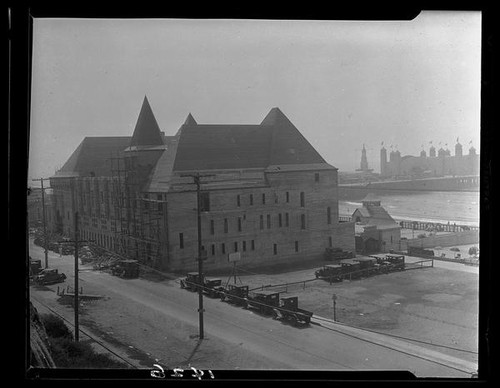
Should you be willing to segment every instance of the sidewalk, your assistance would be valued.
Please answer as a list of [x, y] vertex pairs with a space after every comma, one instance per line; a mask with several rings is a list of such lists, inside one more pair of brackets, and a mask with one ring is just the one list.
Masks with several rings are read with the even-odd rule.
[[313, 323], [346, 335], [355, 337], [368, 342], [377, 344], [384, 347], [420, 358], [441, 364], [463, 371], [470, 371], [471, 374], [476, 372], [478, 368], [477, 364], [438, 352], [403, 340], [384, 335], [385, 334], [375, 333], [358, 328], [352, 327], [320, 316], [314, 315], [311, 321]]

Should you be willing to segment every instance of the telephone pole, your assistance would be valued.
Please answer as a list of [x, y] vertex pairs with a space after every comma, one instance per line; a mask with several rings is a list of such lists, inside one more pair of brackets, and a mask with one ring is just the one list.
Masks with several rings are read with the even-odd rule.
[[201, 175], [198, 173], [191, 174], [182, 174], [181, 177], [192, 177], [194, 180], [194, 184], [196, 184], [197, 198], [197, 217], [198, 251], [198, 277], [199, 285], [198, 289], [199, 301], [199, 306], [198, 310], [199, 314], [199, 338], [202, 339], [204, 338], [203, 307], [203, 287], [204, 283], [203, 270], [202, 244], [201, 225], [201, 197], [200, 193], [201, 189], [201, 178], [214, 176], [213, 174]]
[[79, 236], [78, 221], [79, 213], [75, 211], [74, 218], [74, 240], [69, 240], [59, 242], [62, 243], [74, 243], [74, 260], [75, 258], [74, 267], [74, 317], [75, 337], [75, 341], [78, 342], [79, 340], [79, 278], [78, 280], [79, 267], [78, 246], [80, 242], [93, 242], [93, 240], [79, 240]]
[[42, 201], [42, 215], [43, 223], [44, 245], [45, 264], [45, 268], [49, 268], [48, 261], [48, 243], [47, 239], [46, 222], [45, 198], [44, 193], [45, 189], [43, 184], [44, 180], [49, 180], [49, 178], [39, 178], [37, 179], [32, 179], [32, 181], [40, 181], [41, 185]]

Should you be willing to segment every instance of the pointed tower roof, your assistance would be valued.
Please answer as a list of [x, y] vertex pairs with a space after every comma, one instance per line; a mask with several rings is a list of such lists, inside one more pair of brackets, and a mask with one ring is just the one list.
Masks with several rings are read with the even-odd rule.
[[143, 102], [130, 144], [130, 146], [148, 146], [163, 145], [163, 142], [160, 129], [152, 111], [151, 107], [147, 98], [145, 95]]
[[191, 113], [189, 113], [184, 123], [184, 125], [197, 125], [197, 123], [195, 119], [194, 118]]

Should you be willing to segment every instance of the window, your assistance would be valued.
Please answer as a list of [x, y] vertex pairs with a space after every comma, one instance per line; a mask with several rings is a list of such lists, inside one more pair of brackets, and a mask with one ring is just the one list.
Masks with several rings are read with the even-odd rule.
[[238, 232], [241, 232], [242, 230], [242, 220], [240, 216], [238, 219]]
[[201, 192], [200, 195], [200, 211], [202, 212], [206, 212], [210, 211], [210, 201], [209, 192]]
[[265, 193], [262, 193], [262, 204], [265, 204], [266, 202], [266, 198]]
[[245, 251], [246, 251], [246, 241], [243, 241], [242, 244], [242, 250]]
[[234, 252], [238, 252], [238, 242], [234, 242]]
[[301, 207], [305, 207], [305, 196], [304, 192], [301, 192], [300, 195], [300, 205]]
[[331, 248], [333, 245], [333, 240], [331, 236], [329, 238], [329, 247]]
[[221, 246], [221, 250], [223, 255], [224, 254], [226, 253], [225, 244], [226, 243], [222, 243]]
[[278, 215], [278, 226], [281, 227], [282, 227], [282, 215], [280, 212]]
[[289, 203], [290, 197], [289, 192], [286, 192], [286, 202]]
[[179, 233], [179, 243], [180, 249], [183, 249], [184, 247], [184, 238], [183, 233]]
[[211, 247], [211, 255], [214, 256], [215, 254], [215, 244], [212, 244]]
[[306, 229], [306, 218], [305, 214], [302, 214], [301, 217], [301, 229], [304, 229], [302, 230]]
[[237, 195], [237, 206], [240, 207], [241, 205], [240, 199], [240, 195]]
[[255, 250], [255, 241], [253, 240], [251, 240], [251, 250]]
[[264, 229], [264, 220], [263, 215], [260, 215], [260, 228], [261, 230]]
[[[159, 211], [163, 211], [163, 204], [162, 202], [158, 202], [157, 205], [158, 212]], [[162, 201], [162, 196], [161, 194], [157, 194], [157, 200], [160, 201]]]
[[277, 255], [277, 244], [273, 244], [273, 254], [276, 255]]
[[315, 173], [315, 182], [319, 182], [320, 175], [318, 174], [320, 173]]
[[331, 207], [327, 207], [327, 224], [331, 224]]
[[228, 233], [228, 220], [226, 217], [224, 220], [224, 233]]
[[299, 250], [299, 242], [297, 241], [295, 241], [295, 252], [298, 252]]
[[215, 231], [215, 225], [214, 220], [211, 220], [210, 223], [210, 234], [213, 235], [214, 235]]
[[250, 194], [250, 205], [253, 205], [253, 194]]
[[271, 227], [271, 216], [269, 213], [267, 216], [267, 228], [270, 229]]
[[289, 213], [285, 213], [285, 226], [288, 227], [289, 227]]

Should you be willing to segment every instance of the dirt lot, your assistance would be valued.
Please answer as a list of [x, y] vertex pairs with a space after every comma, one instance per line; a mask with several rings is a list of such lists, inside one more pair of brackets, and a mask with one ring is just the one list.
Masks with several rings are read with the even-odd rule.
[[[350, 325], [424, 342], [423, 346], [472, 361], [477, 361], [478, 323], [478, 274], [442, 268], [433, 267], [392, 273], [363, 279], [330, 284], [326, 281], [320, 280], [285, 287], [267, 288], [282, 292], [284, 296], [299, 296], [299, 307], [313, 312], [317, 316], [333, 319], [333, 293], [336, 297], [336, 320]], [[314, 278], [314, 267], [285, 273], [277, 273], [277, 268], [258, 274], [240, 270], [236, 283], [248, 284], [251, 289], [264, 285], [300, 281]], [[450, 348], [463, 349], [467, 352], [457, 351]], [[227, 282], [227, 276], [222, 279]]]

